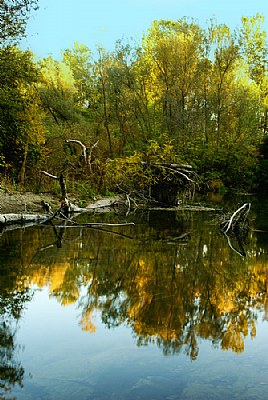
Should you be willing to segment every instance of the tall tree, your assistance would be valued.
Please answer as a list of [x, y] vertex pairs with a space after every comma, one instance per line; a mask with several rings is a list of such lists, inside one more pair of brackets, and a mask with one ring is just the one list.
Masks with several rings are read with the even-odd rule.
[[52, 57], [44, 58], [40, 63], [41, 78], [38, 87], [43, 106], [47, 113], [51, 115], [58, 126], [59, 125], [65, 122], [77, 120], [76, 98], [77, 92], [73, 75], [69, 66], [62, 62], [52, 59]]
[[248, 67], [250, 78], [260, 87], [260, 97], [262, 105], [263, 105], [262, 114], [260, 125], [265, 135], [268, 131], [268, 77], [267, 72], [268, 58], [267, 35], [265, 31], [262, 27], [264, 20], [264, 16], [257, 14], [252, 17], [242, 17], [242, 27], [240, 33], [240, 44]]
[[65, 50], [63, 56], [63, 62], [68, 65], [73, 74], [74, 82], [77, 92], [78, 102], [83, 106], [88, 106], [89, 99], [90, 95], [90, 89], [92, 85], [92, 69], [91, 52], [89, 48], [85, 45], [75, 42], [73, 48]]
[[[34, 145], [35, 151], [32, 147], [32, 156], [36, 155], [37, 148], [43, 140], [44, 131], [42, 125], [40, 110], [38, 107], [38, 96], [34, 86], [38, 79], [38, 71], [32, 60], [32, 56], [30, 52], [23, 52], [14, 47], [9, 47], [0, 50], [0, 79], [1, 83], [0, 88], [0, 150], [2, 158], [2, 165], [5, 171], [12, 169], [12, 178], [17, 180], [21, 172], [25, 159], [29, 153], [29, 146]], [[24, 180], [24, 171], [21, 176]]]
[[214, 135], [215, 133], [214, 142], [217, 149], [219, 147], [221, 140], [226, 140], [222, 136], [222, 132], [228, 129], [228, 119], [229, 109], [231, 105], [232, 89], [232, 84], [235, 79], [235, 71], [239, 57], [239, 48], [235, 36], [226, 25], [216, 25], [212, 24], [210, 28], [210, 41], [215, 47], [213, 58], [213, 63], [212, 88], [214, 95], [213, 109], [215, 122]]
[[101, 47], [98, 47], [98, 59], [95, 63], [94, 68], [94, 72], [98, 90], [100, 94], [101, 114], [101, 120], [106, 132], [107, 140], [108, 144], [109, 154], [112, 155], [113, 151], [112, 135], [111, 130], [111, 116], [109, 110], [110, 106], [108, 100], [108, 84], [109, 86], [108, 72], [111, 66], [113, 61], [112, 56]]
[[158, 91], [159, 95], [155, 94], [158, 99], [159, 105], [162, 109], [162, 115], [163, 123], [162, 130], [167, 132], [170, 136], [178, 138], [183, 142], [189, 132], [189, 124], [195, 102], [194, 95], [198, 83], [199, 71], [199, 65], [203, 50], [202, 47], [204, 40], [204, 33], [199, 26], [192, 21], [190, 23], [184, 18], [177, 21], [155, 21], [144, 41], [145, 53], [151, 64], [151, 72], [154, 78], [154, 91]]

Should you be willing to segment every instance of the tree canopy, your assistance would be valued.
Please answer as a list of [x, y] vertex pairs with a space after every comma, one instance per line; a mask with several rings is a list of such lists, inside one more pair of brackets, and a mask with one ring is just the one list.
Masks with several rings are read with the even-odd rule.
[[29, 14], [32, 9], [36, 10], [38, 6], [38, 0], [0, 0], [0, 46], [8, 44], [14, 44], [18, 39], [24, 35]]
[[[188, 18], [154, 21], [140, 44], [118, 41], [114, 50], [109, 52], [100, 47], [94, 52], [86, 46], [75, 42], [73, 48], [64, 50], [62, 60], [55, 60], [51, 57], [36, 61], [29, 52], [22, 52], [14, 47], [2, 48], [0, 54], [1, 92], [1, 126], [0, 137], [2, 174], [7, 180], [11, 178], [24, 185], [36, 175], [37, 166], [44, 166], [56, 175], [63, 170], [72, 178], [83, 180], [93, 191], [116, 190], [122, 173], [113, 176], [109, 175], [109, 162], [119, 159], [122, 170], [133, 170], [134, 160], [149, 161], [155, 148], [154, 160], [184, 162], [192, 165], [204, 182], [214, 188], [218, 185], [256, 187], [260, 166], [259, 149], [267, 134], [268, 101], [267, 96], [267, 53], [266, 32], [262, 29], [263, 17], [258, 15], [241, 18], [241, 26], [232, 31], [228, 26], [219, 24], [213, 19], [206, 28], [200, 26], [197, 21]], [[28, 13], [31, 7], [36, 7], [36, 2], [22, 0], [15, 2], [2, 2], [2, 12], [10, 13], [15, 4], [20, 23], [6, 18], [4, 33], [6, 42], [15, 40], [23, 34]], [[63, 146], [66, 139], [80, 140], [91, 152], [90, 160], [92, 165], [87, 171], [83, 170], [73, 151]], [[140, 180], [148, 178], [141, 173]]]

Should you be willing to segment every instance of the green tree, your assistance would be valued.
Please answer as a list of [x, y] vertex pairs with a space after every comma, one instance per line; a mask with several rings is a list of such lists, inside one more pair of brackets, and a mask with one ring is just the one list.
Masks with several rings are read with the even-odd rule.
[[59, 125], [65, 121], [76, 120], [77, 117], [75, 96], [77, 92], [73, 75], [68, 65], [52, 59], [52, 57], [48, 57], [40, 62], [41, 79], [38, 87], [43, 107], [52, 118], [57, 125]]
[[92, 81], [92, 57], [90, 49], [86, 46], [75, 41], [73, 48], [65, 50], [63, 56], [63, 62], [68, 65], [73, 74], [74, 84], [77, 90], [78, 102], [81, 106], [87, 107], [89, 104], [90, 93], [93, 82]]
[[189, 22], [184, 18], [177, 21], [155, 21], [144, 40], [145, 56], [151, 64], [151, 72], [154, 80], [153, 89], [155, 98], [162, 113], [162, 133], [165, 132], [172, 138], [179, 139], [182, 145], [193, 132], [193, 126], [192, 122], [195, 118], [195, 112], [194, 107], [196, 100], [196, 89], [199, 81], [200, 71], [200, 62], [203, 57], [203, 51], [204, 33], [196, 23]]
[[108, 91], [109, 81], [108, 72], [111, 67], [113, 62], [112, 55], [107, 52], [102, 47], [98, 47], [98, 60], [94, 64], [94, 74], [99, 95], [99, 99], [98, 107], [96, 115], [100, 118], [100, 124], [104, 129], [106, 134], [106, 138], [105, 142], [107, 143], [106, 152], [108, 147], [108, 154], [111, 156], [113, 152], [113, 144], [111, 128], [111, 122], [110, 105], [108, 99]]
[[0, 0], [0, 47], [16, 43], [20, 37], [24, 36], [28, 18], [31, 10], [37, 10], [38, 6], [38, 0]]
[[17, 181], [20, 179], [24, 182], [25, 174], [25, 166], [26, 162], [29, 157], [32, 162], [38, 159], [44, 138], [44, 132], [40, 112], [38, 105], [39, 98], [35, 86], [38, 80], [38, 71], [32, 59], [32, 55], [29, 51], [23, 52], [14, 47], [9, 47], [0, 50], [0, 77], [1, 81], [0, 92], [0, 150], [2, 158], [2, 172], [8, 173], [12, 172], [11, 177]]
[[260, 97], [262, 110], [261, 113], [260, 126], [264, 134], [266, 134], [268, 129], [268, 85], [267, 66], [268, 58], [267, 35], [264, 29], [261, 28], [264, 21], [264, 16], [257, 14], [252, 17], [242, 17], [242, 25], [240, 37], [240, 42], [245, 60], [247, 64], [250, 78], [260, 87]]
[[212, 88], [211, 92], [214, 98], [211, 105], [213, 108], [214, 121], [215, 121], [213, 134], [215, 135], [212, 139], [216, 148], [220, 146], [221, 142], [225, 140], [224, 134], [228, 129], [229, 119], [228, 117], [230, 108], [232, 105], [232, 95], [233, 83], [236, 77], [235, 75], [237, 63], [239, 59], [239, 48], [235, 36], [226, 25], [214, 25], [212, 24], [210, 28], [210, 40], [215, 49], [213, 57]]

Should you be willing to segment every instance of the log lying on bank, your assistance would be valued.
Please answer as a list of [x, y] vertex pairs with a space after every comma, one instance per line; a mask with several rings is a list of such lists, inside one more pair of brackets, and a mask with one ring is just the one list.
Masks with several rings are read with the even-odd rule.
[[37, 223], [43, 222], [47, 220], [48, 220], [49, 216], [48, 215], [38, 214], [24, 214], [8, 213], [6, 214], [0, 214], [0, 225], [4, 225], [19, 224], [24, 224], [32, 222]]
[[[55, 218], [55, 217], [66, 218], [67, 216], [64, 211], [60, 206], [53, 214], [50, 210], [50, 205], [44, 202], [40, 202], [45, 211], [44, 204], [48, 207], [48, 212], [45, 214], [35, 213], [37, 214], [29, 213], [10, 213], [0, 214], [0, 228], [13, 225], [18, 227], [23, 225], [24, 226], [31, 226], [35, 224], [47, 222]], [[91, 204], [84, 208], [75, 205], [69, 202], [69, 208], [68, 210], [70, 214], [77, 214], [91, 212], [105, 212], [110, 211], [119, 204], [122, 200], [122, 196], [116, 196], [112, 198], [101, 199]]]
[[105, 198], [98, 200], [91, 204], [88, 204], [83, 210], [84, 212], [95, 211], [100, 212], [112, 209], [120, 204], [124, 204], [124, 199], [122, 195], [116, 195], [118, 196], [114, 196], [111, 198]]
[[191, 165], [180, 164], [170, 163], [142, 163], [144, 167], [152, 169], [157, 170], [157, 174], [158, 178], [156, 182], [151, 185], [150, 190], [150, 196], [155, 200], [161, 204], [164, 204], [168, 206], [174, 206], [178, 205], [179, 199], [179, 194], [188, 192], [189, 198], [193, 199], [197, 183], [196, 178], [197, 176], [193, 170]]

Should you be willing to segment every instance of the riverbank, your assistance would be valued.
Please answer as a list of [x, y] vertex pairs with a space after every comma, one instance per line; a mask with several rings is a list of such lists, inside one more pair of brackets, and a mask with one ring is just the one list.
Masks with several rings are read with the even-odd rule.
[[[42, 213], [44, 212], [42, 204], [42, 201], [49, 203], [52, 208], [52, 210], [56, 210], [60, 205], [60, 200], [58, 197], [48, 193], [43, 193], [37, 194], [30, 192], [0, 191], [0, 214], [11, 213]], [[102, 198], [97, 200], [93, 202], [91, 201], [88, 202], [81, 211], [86, 209], [89, 211], [98, 209], [101, 210], [109, 208], [122, 201], [122, 198], [119, 196], [112, 196], [114, 197]], [[71, 203], [76, 203], [75, 199], [70, 199]]]
[[0, 191], [0, 213], [9, 213], [32, 212], [42, 212], [43, 208], [41, 202], [43, 200], [50, 203], [51, 205], [55, 204], [56, 207], [58, 199], [49, 194], [36, 194], [29, 192], [22, 192]]

